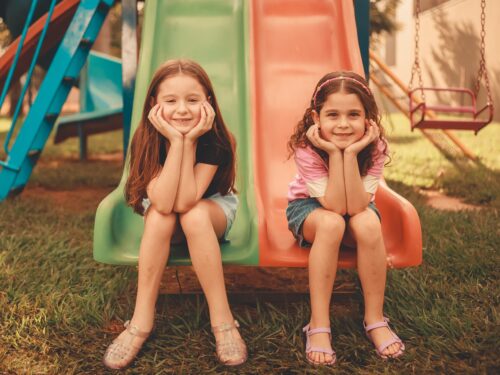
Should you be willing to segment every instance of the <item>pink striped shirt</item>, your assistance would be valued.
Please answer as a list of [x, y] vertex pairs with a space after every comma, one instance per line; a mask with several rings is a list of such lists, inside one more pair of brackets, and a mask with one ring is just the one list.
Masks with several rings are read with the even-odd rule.
[[[325, 195], [328, 179], [328, 164], [320, 156], [320, 155], [309, 146], [302, 148], [297, 148], [294, 155], [294, 159], [297, 167], [297, 173], [293, 181], [289, 184], [288, 197], [289, 201], [311, 197], [321, 197]], [[379, 141], [377, 145], [377, 150], [373, 165], [367, 172], [366, 176], [362, 176], [362, 180], [366, 191], [372, 194], [372, 202], [374, 199], [374, 195], [377, 189], [379, 181], [382, 176], [386, 157], [383, 152], [385, 147], [383, 142]]]

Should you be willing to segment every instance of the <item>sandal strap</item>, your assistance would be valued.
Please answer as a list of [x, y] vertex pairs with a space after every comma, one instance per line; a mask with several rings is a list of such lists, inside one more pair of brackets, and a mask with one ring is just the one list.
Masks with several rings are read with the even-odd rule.
[[124, 326], [130, 335], [135, 336], [142, 338], [148, 338], [151, 333], [151, 331], [147, 332], [143, 331], [140, 330], [138, 326], [130, 324], [130, 320], [127, 320], [124, 324]]
[[332, 350], [320, 347], [308, 347], [310, 348], [306, 348], [305, 352], [308, 353], [313, 352], [324, 353], [333, 356], [336, 354], [334, 350]]
[[329, 327], [320, 327], [312, 329], [310, 329], [310, 323], [303, 328], [303, 332], [305, 332], [307, 336], [310, 336], [321, 333], [326, 333], [331, 334], [331, 328]]
[[399, 343], [402, 347], [402, 342], [400, 338], [395, 335], [393, 335], [394, 337], [384, 342], [378, 347], [377, 348], [377, 352], [378, 350], [379, 354], [383, 355], [382, 352], [388, 347], [393, 344]]
[[375, 329], [383, 327], [389, 327], [388, 322], [389, 324], [389, 319], [385, 317], [383, 321], [374, 323], [367, 326], [365, 323], [366, 322], [363, 322], [364, 328], [367, 333]]
[[235, 319], [233, 324], [229, 323], [223, 323], [217, 326], [212, 326], [211, 329], [213, 333], [219, 333], [229, 331], [235, 328], [239, 328], [240, 326], [237, 320], [236, 321]]
[[[365, 327], [366, 334], [369, 339], [373, 344], [373, 340], [371, 336], [370, 331], [379, 328], [386, 327], [392, 335], [391, 339], [387, 340], [377, 347], [375, 348], [379, 356], [383, 358], [396, 358], [404, 352], [405, 348], [403, 341], [398, 337], [390, 327], [388, 323], [389, 323], [389, 319], [386, 317], [384, 317], [384, 321], [375, 323], [367, 326], [364, 321], [363, 323], [364, 329]], [[382, 352], [392, 344], [399, 344], [400, 346], [398, 352], [391, 355], [386, 355]]]

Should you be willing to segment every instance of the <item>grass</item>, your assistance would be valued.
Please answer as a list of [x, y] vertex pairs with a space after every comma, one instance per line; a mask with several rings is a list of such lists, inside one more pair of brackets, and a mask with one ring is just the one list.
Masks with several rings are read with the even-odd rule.
[[[276, 302], [259, 296], [252, 302], [234, 302], [232, 306], [250, 350], [250, 361], [238, 369], [226, 369], [216, 363], [206, 304], [202, 296], [170, 295], [159, 298], [156, 337], [147, 343], [139, 360], [124, 373], [189, 374], [217, 373], [260, 374], [328, 373], [351, 374], [424, 374], [445, 373], [492, 374], [500, 372], [500, 362], [497, 355], [499, 331], [499, 254], [496, 248], [500, 242], [498, 195], [500, 161], [496, 147], [500, 140], [497, 123], [485, 129], [476, 137], [461, 133], [465, 143], [479, 155], [481, 163], [464, 168], [444, 158], [417, 132], [411, 133], [401, 118], [395, 115], [393, 131], [388, 125], [393, 161], [385, 174], [390, 185], [414, 204], [419, 213], [423, 227], [424, 263], [419, 267], [389, 272], [385, 310], [399, 335], [405, 340], [407, 351], [402, 359], [389, 362], [379, 360], [361, 330], [362, 310], [360, 292], [344, 303], [334, 303], [332, 309], [333, 342], [340, 359], [334, 370], [317, 369], [305, 364], [300, 329], [310, 316], [307, 296], [294, 298], [292, 302]], [[121, 162], [94, 159], [85, 163], [77, 161], [77, 142], [73, 141], [57, 146], [48, 144], [25, 193], [0, 204], [0, 374], [99, 374], [107, 372], [100, 363], [104, 350], [120, 329], [119, 324], [132, 314], [137, 273], [134, 268], [103, 265], [92, 260], [92, 232], [96, 205], [117, 183], [121, 174]], [[482, 206], [482, 211], [443, 212], [428, 207], [419, 192], [421, 188], [439, 189]], [[118, 152], [120, 148], [120, 132], [90, 138], [89, 154]], [[342, 274], [355, 275], [350, 270]], [[0, 133], [2, 143], [5, 133]]]

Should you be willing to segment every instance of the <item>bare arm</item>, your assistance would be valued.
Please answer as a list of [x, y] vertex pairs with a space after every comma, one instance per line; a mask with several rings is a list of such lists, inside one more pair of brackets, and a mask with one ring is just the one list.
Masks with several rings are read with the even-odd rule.
[[201, 163], [194, 165], [195, 161], [196, 145], [185, 141], [180, 178], [180, 182], [178, 188], [174, 207], [174, 211], [180, 213], [186, 212], [190, 209], [200, 200], [210, 184], [217, 170], [218, 165], [212, 165]]
[[366, 192], [359, 170], [357, 159], [357, 155], [349, 152], [344, 152], [344, 173], [345, 181], [347, 213], [352, 216], [363, 211], [367, 207], [371, 200], [372, 194]]
[[147, 187], [147, 193], [152, 205], [154, 206], [156, 210], [164, 214], [170, 214], [173, 210], [179, 184], [182, 158], [183, 150], [182, 152], [183, 146], [182, 142], [177, 142], [170, 145], [163, 168], [157, 176], [151, 180]]
[[344, 165], [342, 152], [335, 152], [329, 155], [329, 176], [326, 191], [324, 197], [317, 197], [318, 200], [324, 208], [344, 216], [346, 212], [346, 191], [344, 181]]
[[344, 151], [344, 169], [347, 209], [347, 213], [350, 215], [354, 215], [361, 212], [366, 209], [372, 197], [371, 193], [366, 192], [362, 179], [359, 172], [359, 168], [357, 160], [358, 153], [379, 137], [379, 130], [377, 125], [371, 120], [367, 125], [367, 129], [364, 136], [358, 141], [347, 147]]
[[317, 125], [313, 125], [308, 130], [306, 135], [313, 145], [327, 152], [329, 156], [329, 169], [328, 180], [325, 195], [317, 198], [320, 203], [324, 208], [342, 215], [346, 214], [346, 194], [344, 180], [344, 167], [342, 151], [333, 143], [322, 139], [319, 133], [319, 129]]
[[201, 163], [195, 165], [196, 161], [196, 150], [199, 137], [207, 132], [212, 128], [215, 114], [208, 102], [203, 102], [201, 110], [201, 117], [199, 123], [184, 136], [184, 144], [181, 168], [180, 180], [174, 205], [174, 211], [180, 213], [186, 212], [194, 206], [202, 197], [216, 173], [217, 166]]
[[175, 200], [180, 178], [181, 165], [183, 153], [183, 138], [181, 133], [179, 132], [161, 117], [161, 106], [157, 104], [151, 110], [148, 116], [149, 120], [152, 124], [163, 136], [167, 138], [170, 144], [164, 164], [159, 174], [152, 179], [148, 184], [147, 189], [147, 193], [152, 205], [160, 212], [164, 214], [168, 214], [172, 212]]

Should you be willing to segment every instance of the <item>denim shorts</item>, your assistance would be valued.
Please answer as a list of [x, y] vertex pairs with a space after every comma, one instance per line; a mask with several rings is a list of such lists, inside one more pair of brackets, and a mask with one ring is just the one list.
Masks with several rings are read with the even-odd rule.
[[[235, 194], [231, 193], [224, 195], [219, 194], [221, 193], [217, 193], [205, 198], [213, 201], [220, 206], [224, 213], [226, 217], [226, 229], [222, 240], [227, 242], [227, 236], [232, 226], [235, 219], [237, 209], [239, 202], [238, 198]], [[144, 209], [143, 214], [144, 216], [151, 203], [149, 198], [143, 198], [142, 205]]]
[[[313, 245], [304, 239], [302, 231], [303, 224], [308, 215], [317, 208], [323, 208], [316, 198], [305, 198], [303, 199], [297, 199], [290, 201], [286, 210], [286, 215], [288, 222], [288, 228], [297, 240], [301, 248], [309, 248]], [[368, 208], [372, 209], [381, 221], [381, 216], [374, 202], [369, 202]], [[346, 214], [343, 218], [348, 222], [350, 216]]]

